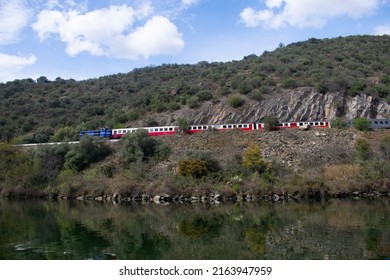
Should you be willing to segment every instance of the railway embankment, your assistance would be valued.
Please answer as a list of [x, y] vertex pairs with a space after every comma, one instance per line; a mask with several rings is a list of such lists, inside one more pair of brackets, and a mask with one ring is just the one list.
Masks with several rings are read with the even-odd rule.
[[[224, 201], [284, 201], [292, 199], [365, 198], [371, 198], [390, 195], [390, 130], [381, 130], [362, 132], [356, 130], [322, 129], [303, 131], [296, 129], [289, 129], [281, 131], [210, 131], [189, 135], [179, 135], [163, 136], [158, 138], [170, 151], [164, 159], [144, 158], [126, 165], [123, 159], [125, 150], [122, 141], [109, 144], [111, 153], [78, 171], [71, 169], [69, 156], [59, 157], [47, 150], [33, 149], [35, 157], [46, 152], [44, 165], [39, 166], [20, 164], [17, 170], [9, 170], [6, 176], [13, 176], [12, 172], [23, 171], [19, 177], [8, 178], [4, 177], [0, 190], [2, 196], [17, 197], [43, 197], [57, 199], [71, 199], [121, 202], [132, 201], [156, 203], [207, 202], [218, 203]], [[79, 155], [74, 151], [72, 161], [79, 160]], [[36, 173], [32, 178], [27, 178], [29, 170]], [[90, 153], [96, 153], [91, 147], [87, 148]], [[18, 149], [18, 156], [22, 158], [22, 151]], [[6, 185], [4, 181], [11, 182], [13, 185]], [[135, 151], [139, 148], [133, 143]], [[65, 166], [61, 159], [66, 161]]]

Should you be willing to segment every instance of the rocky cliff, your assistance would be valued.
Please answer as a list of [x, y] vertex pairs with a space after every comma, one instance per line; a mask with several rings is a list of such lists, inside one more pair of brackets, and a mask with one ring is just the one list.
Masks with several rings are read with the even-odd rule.
[[337, 92], [322, 94], [316, 91], [312, 88], [306, 87], [293, 90], [282, 90], [267, 95], [260, 101], [256, 101], [249, 98], [245, 97], [245, 104], [238, 108], [232, 108], [229, 104], [225, 96], [216, 102], [210, 101], [204, 103], [199, 108], [191, 109], [186, 107], [172, 113], [166, 113], [155, 115], [154, 118], [161, 124], [173, 124], [175, 119], [179, 117], [183, 117], [189, 120], [191, 124], [208, 124], [248, 122], [257, 122], [267, 115], [276, 115], [280, 121], [330, 120], [336, 117], [342, 117], [346, 119], [353, 119], [357, 117], [378, 118], [390, 118], [390, 106], [384, 99], [376, 98], [362, 94], [352, 97], [342, 93]]

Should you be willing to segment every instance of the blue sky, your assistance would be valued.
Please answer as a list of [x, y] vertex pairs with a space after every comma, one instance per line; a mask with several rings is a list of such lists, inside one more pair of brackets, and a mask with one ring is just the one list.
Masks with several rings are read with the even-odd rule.
[[326, 38], [362, 34], [378, 35], [390, 34], [390, 0], [165, 0], [62, 0], [0, 0], [0, 82], [5, 82], [10, 80], [45, 76], [52, 80], [57, 77], [80, 80], [119, 73], [126, 73], [135, 68], [172, 63], [183, 64], [193, 64], [200, 61], [223, 62], [242, 59], [246, 55], [255, 54], [260, 55], [264, 50], [273, 51], [280, 43], [287, 44], [312, 38]]

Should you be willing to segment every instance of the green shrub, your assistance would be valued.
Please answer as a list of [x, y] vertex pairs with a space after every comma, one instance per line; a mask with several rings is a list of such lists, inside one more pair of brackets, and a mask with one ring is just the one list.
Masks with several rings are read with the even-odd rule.
[[248, 97], [249, 95], [249, 99], [250, 98], [256, 101], [261, 101], [263, 99], [261, 90], [260, 89], [256, 89], [249, 93]]
[[250, 82], [244, 81], [240, 83], [237, 88], [240, 93], [243, 94], [247, 94], [251, 92], [252, 90], [252, 86], [248, 83]]
[[390, 87], [389, 85], [379, 84], [374, 86], [374, 89], [381, 98], [385, 98], [389, 96], [390, 96]]
[[189, 121], [187, 119], [180, 117], [178, 118], [177, 118], [176, 122], [179, 127], [179, 130], [184, 132], [185, 131], [189, 129], [190, 128]]
[[147, 130], [140, 129], [135, 132], [125, 135], [121, 140], [121, 159], [123, 163], [129, 167], [132, 163], [139, 162], [148, 161], [151, 159], [155, 159], [160, 161], [166, 158], [170, 153], [170, 149], [161, 139], [157, 139], [149, 136]]
[[328, 92], [329, 90], [329, 89], [325, 83], [326, 82], [320, 82], [317, 86], [317, 88], [316, 88], [319, 93], [324, 94]]
[[243, 104], [244, 106], [245, 101], [240, 95], [234, 94], [235, 95], [230, 95], [228, 99], [228, 101], [229, 105], [233, 107], [233, 108], [237, 108], [242, 106]]
[[359, 161], [364, 162], [362, 161], [367, 161], [372, 158], [372, 152], [371, 147], [367, 140], [363, 139], [357, 139], [356, 143], [355, 144], [355, 158]]
[[209, 91], [205, 90], [199, 92], [196, 94], [196, 98], [197, 97], [199, 101], [206, 101], [212, 99], [213, 96], [212, 95]]
[[187, 160], [181, 160], [179, 163], [178, 170], [178, 174], [184, 176], [190, 176], [196, 178], [201, 178], [207, 176], [208, 172], [209, 172], [207, 162], [203, 160], [195, 159], [189, 159]]
[[212, 157], [211, 153], [206, 151], [189, 151], [187, 154], [187, 158], [190, 159], [196, 159], [204, 161], [207, 163], [208, 169], [211, 172], [217, 172], [220, 170], [220, 166], [218, 161]]
[[298, 83], [297, 82], [294, 78], [290, 77], [287, 77], [282, 80], [282, 87], [286, 89], [294, 89], [298, 87]]
[[86, 167], [87, 163], [85, 158], [82, 152], [77, 150], [71, 150], [65, 155], [65, 159], [64, 166], [66, 169], [77, 171], [80, 171]]
[[368, 119], [361, 117], [357, 117], [353, 122], [354, 127], [359, 130], [362, 131], [366, 131], [370, 130], [370, 123]]
[[69, 170], [80, 171], [86, 168], [92, 163], [98, 162], [102, 160], [108, 156], [111, 152], [111, 150], [106, 143], [105, 140], [99, 140], [92, 137], [84, 136], [80, 141], [79, 145], [73, 145], [70, 150], [66, 154], [64, 158], [64, 167]]
[[264, 124], [264, 128], [269, 131], [276, 129], [277, 125], [278, 127], [279, 122], [278, 118], [276, 116], [272, 116], [272, 115], [270, 116], [265, 116], [263, 120]]
[[352, 97], [354, 97], [364, 90], [366, 87], [366, 82], [362, 80], [358, 80], [353, 83], [347, 91], [348, 95]]
[[381, 139], [379, 147], [380, 157], [384, 160], [386, 160], [390, 162], [390, 136], [388, 135], [386, 136], [385, 136]]
[[342, 129], [348, 127], [348, 124], [344, 119], [337, 117], [331, 120], [331, 127], [334, 128]]
[[190, 97], [187, 101], [187, 105], [188, 103], [189, 108], [196, 108], [200, 106], [200, 102], [198, 97], [194, 96]]

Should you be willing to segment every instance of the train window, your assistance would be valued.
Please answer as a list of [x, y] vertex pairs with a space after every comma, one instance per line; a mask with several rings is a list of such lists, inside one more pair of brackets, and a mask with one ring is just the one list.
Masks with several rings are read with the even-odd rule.
[[313, 122], [309, 122], [309, 125], [313, 125]]
[[303, 123], [300, 123], [297, 125], [302, 126], [303, 126]]
[[244, 126], [242, 125], [238, 125], [238, 128], [242, 128]]
[[238, 126], [234, 125], [231, 127], [235, 128]]
[[322, 126], [325, 124], [322, 122], [318, 123]]
[[381, 121], [378, 123], [383, 124], [383, 122]]
[[227, 126], [225, 125], [223, 125], [222, 128], [227, 128]]
[[232, 128], [232, 125], [228, 125], [228, 128]]
[[160, 128], [161, 133], [163, 130], [163, 128]]
[[174, 129], [171, 127], [170, 126], [169, 131], [172, 131]]
[[388, 121], [385, 121], [385, 124], [388, 124]]
[[378, 124], [377, 120], [376, 122], [375, 120], [375, 124]]
[[164, 131], [168, 131], [168, 128], [164, 128]]
[[200, 130], [203, 128], [200, 126], [199, 125], [197, 129]]
[[318, 126], [318, 122], [315, 122], [315, 125]]

